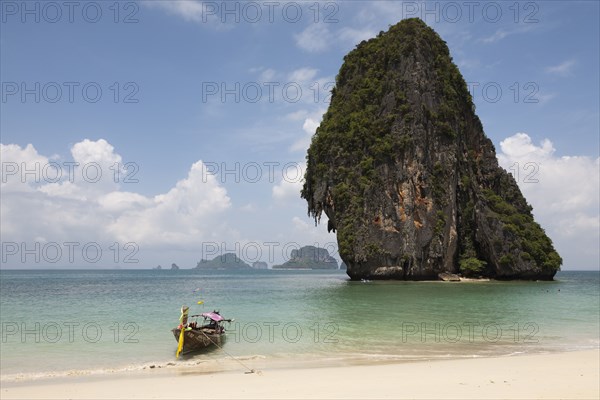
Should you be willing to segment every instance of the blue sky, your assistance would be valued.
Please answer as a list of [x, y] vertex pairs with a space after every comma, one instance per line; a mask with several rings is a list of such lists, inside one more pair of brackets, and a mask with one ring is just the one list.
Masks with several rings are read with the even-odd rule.
[[[599, 213], [599, 3], [595, 1], [481, 2], [406, 2], [395, 1], [301, 2], [205, 2], [190, 1], [96, 2], [75, 2], [71, 11], [61, 3], [3, 1], [1, 10], [1, 69], [2, 217], [3, 267], [79, 266], [94, 267], [147, 267], [174, 262], [189, 268], [201, 258], [239, 249], [248, 261], [282, 262], [297, 243], [331, 247], [335, 237], [306, 217], [306, 206], [298, 193], [301, 182], [294, 176], [304, 168], [305, 151], [327, 105], [327, 95], [346, 54], [358, 44], [406, 17], [421, 17], [441, 35], [469, 85], [486, 132], [496, 146], [501, 164], [515, 174], [540, 223], [553, 239], [565, 262], [564, 269], [598, 269]], [[82, 173], [86, 164], [101, 165], [102, 177], [97, 182]], [[80, 249], [91, 243], [103, 250], [103, 257], [83, 256]], [[50, 179], [47, 165], [62, 167], [62, 180]], [[23, 162], [40, 167], [39, 176], [23, 174]], [[65, 179], [69, 162], [78, 162], [72, 181]], [[74, 261], [68, 260], [66, 243], [74, 242]], [[134, 263], [124, 263], [124, 256], [135, 249]], [[121, 174], [114, 180], [115, 164]]]

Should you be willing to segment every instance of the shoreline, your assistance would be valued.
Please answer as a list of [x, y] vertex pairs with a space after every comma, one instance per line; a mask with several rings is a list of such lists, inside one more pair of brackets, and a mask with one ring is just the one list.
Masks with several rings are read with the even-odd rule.
[[227, 366], [234, 360], [223, 363], [224, 371], [207, 371], [197, 366], [178, 366], [92, 375], [68, 376], [9, 382], [2, 382], [1, 397], [5, 399], [52, 398], [174, 398], [178, 393], [209, 398], [444, 398], [600, 398], [600, 349], [578, 351], [540, 354], [525, 354], [509, 356], [410, 361], [383, 361], [353, 364], [326, 365], [317, 367], [291, 365], [286, 368], [261, 358], [245, 360], [244, 364], [257, 372], [249, 374], [240, 364]]
[[232, 356], [225, 353], [215, 357], [208, 354], [184, 355], [178, 360], [174, 358], [151, 360], [137, 363], [108, 365], [95, 368], [77, 368], [46, 371], [28, 371], [4, 373], [0, 374], [0, 385], [24, 384], [33, 384], [82, 378], [99, 379], [108, 379], [125, 374], [138, 374], [155, 373], [161, 371], [165, 373], [189, 373], [218, 374], [244, 370], [243, 365], [250, 365], [249, 369], [291, 370], [296, 369], [309, 369], [331, 367], [371, 366], [397, 364], [462, 360], [518, 357], [568, 353], [600, 350], [598, 345], [579, 347], [523, 349], [523, 351], [503, 351], [488, 353], [470, 353], [441, 351], [436, 353], [405, 352], [401, 354], [395, 353], [363, 353], [359, 352], [347, 353], [304, 353], [280, 355], [250, 354]]

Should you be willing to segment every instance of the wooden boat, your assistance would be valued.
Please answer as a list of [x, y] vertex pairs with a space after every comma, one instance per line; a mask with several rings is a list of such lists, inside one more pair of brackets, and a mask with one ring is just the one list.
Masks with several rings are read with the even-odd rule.
[[211, 346], [221, 347], [225, 342], [225, 329], [223, 325], [224, 322], [232, 322], [233, 320], [223, 318], [218, 311], [214, 311], [190, 316], [190, 318], [194, 318], [203, 317], [203, 322], [199, 324], [196, 319], [192, 322], [187, 323], [187, 315], [182, 319], [182, 323], [177, 328], [171, 329], [178, 344], [181, 337], [181, 331], [183, 328], [183, 345], [181, 351], [183, 354], [204, 349]]

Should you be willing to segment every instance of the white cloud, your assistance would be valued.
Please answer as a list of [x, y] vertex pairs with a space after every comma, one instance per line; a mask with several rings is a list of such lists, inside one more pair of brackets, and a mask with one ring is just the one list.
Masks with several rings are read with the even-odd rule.
[[179, 182], [167, 193], [155, 196], [150, 202], [135, 198], [137, 204], [145, 204], [141, 209], [131, 209], [119, 216], [114, 222], [110, 224], [108, 229], [119, 241], [133, 241], [154, 246], [167, 245], [188, 245], [199, 244], [211, 234], [217, 221], [214, 217], [229, 208], [231, 203], [224, 188], [220, 187], [215, 177], [207, 173], [203, 163], [199, 161], [192, 165], [187, 177]]
[[305, 116], [304, 122], [302, 128], [304, 135], [294, 142], [291, 147], [290, 150], [294, 152], [299, 151], [306, 152], [310, 144], [312, 138], [320, 124], [324, 113], [326, 109], [320, 109], [320, 110]]
[[498, 156], [501, 165], [508, 170], [512, 167], [512, 171], [519, 170], [518, 180], [522, 190], [532, 196], [532, 200], [538, 203], [545, 212], [572, 212], [591, 207], [597, 214], [599, 205], [600, 179], [599, 171], [600, 159], [578, 156], [555, 156], [555, 150], [551, 141], [544, 139], [539, 145], [535, 145], [527, 134], [518, 133], [500, 142], [502, 152]]
[[355, 45], [363, 41], [363, 40], [367, 40], [376, 36], [376, 32], [370, 28], [364, 28], [360, 29], [348, 27], [345, 27], [339, 30], [339, 38], [343, 41], [348, 42]]
[[339, 24], [330, 24], [324, 23], [312, 24], [306, 27], [301, 33], [294, 35], [297, 46], [306, 51], [314, 53], [322, 52], [327, 50], [332, 46], [337, 45], [341, 45], [344, 50], [348, 50], [362, 41], [375, 37], [379, 31], [387, 29], [388, 25], [396, 22], [402, 18], [402, 7], [401, 2], [385, 1], [370, 1], [366, 2], [358, 2], [346, 5], [353, 8], [353, 18], [349, 25], [338, 28]]
[[125, 177], [127, 172], [124, 168], [121, 156], [113, 152], [115, 148], [102, 138], [97, 141], [86, 139], [75, 144], [70, 150], [74, 165], [67, 162], [62, 162], [64, 180], [57, 182], [48, 182], [37, 189], [51, 196], [71, 198], [77, 198], [82, 200], [91, 199], [101, 194], [118, 189], [118, 182]]
[[101, 208], [110, 213], [122, 213], [128, 211], [141, 210], [149, 207], [153, 204], [152, 200], [145, 196], [136, 193], [120, 191], [113, 191], [102, 196], [97, 200]]
[[1, 181], [0, 185], [2, 193], [22, 191], [26, 192], [34, 190], [32, 185], [43, 180], [43, 176], [53, 180], [55, 168], [50, 168], [55, 164], [50, 164], [49, 159], [39, 154], [35, 148], [29, 143], [24, 149], [15, 144], [0, 144], [0, 157], [2, 161]]
[[297, 83], [302, 84], [313, 82], [316, 76], [317, 76], [318, 70], [313, 68], [305, 67], [292, 71], [289, 76], [289, 81]]
[[573, 68], [576, 64], [575, 60], [567, 60], [557, 65], [548, 67], [544, 70], [548, 73], [557, 75], [562, 76], [567, 76], [571, 74]]
[[313, 136], [320, 123], [320, 121], [318, 121], [312, 118], [307, 118], [304, 123], [303, 125], [303, 129], [308, 135]]
[[303, 120], [310, 113], [306, 110], [302, 109], [290, 113], [285, 116], [285, 118], [292, 121], [296, 121]]
[[[261, 89], [262, 94], [260, 101], [271, 104], [274, 103], [293, 106], [294, 107], [299, 103], [306, 104], [318, 104], [328, 103], [331, 91], [335, 84], [335, 79], [331, 76], [319, 76], [319, 69], [307, 66], [288, 71], [276, 71], [275, 69], [262, 67], [258, 68], [253, 68], [249, 71], [256, 75], [258, 85], [263, 87]], [[289, 118], [301, 118], [302, 113], [307, 111], [297, 110], [285, 116]], [[270, 85], [270, 90], [267, 86], [267, 82], [276, 83], [276, 85]]]
[[258, 75], [258, 79], [263, 82], [268, 82], [273, 80], [277, 78], [278, 74], [277, 71], [271, 68], [267, 68], [262, 66], [260, 67], [254, 67], [249, 69], [248, 72], [251, 74]]
[[239, 209], [245, 212], [252, 213], [258, 210], [254, 203], [248, 203], [240, 207], [239, 208]]
[[306, 163], [290, 163], [287, 169], [282, 171], [282, 179], [272, 187], [272, 197], [276, 202], [283, 203], [290, 201], [297, 200], [300, 198], [300, 194], [304, 181], [303, 177], [306, 170]]
[[232, 13], [226, 13], [226, 7], [223, 2], [191, 0], [154, 0], [152, 1], [145, 1], [141, 2], [143, 6], [150, 8], [162, 9], [169, 14], [181, 18], [186, 21], [202, 25], [218, 31], [229, 30], [233, 29], [240, 19], [241, 12], [240, 10], [241, 4], [232, 2]]
[[261, 72], [260, 77], [261, 81], [265, 82], [269, 82], [274, 80], [276, 76], [276, 71], [273, 69], [268, 68]]
[[457, 61], [457, 64], [461, 70], [466, 69], [476, 69], [481, 68], [481, 61], [478, 59], [472, 59], [464, 58]]
[[107, 164], [111, 164], [121, 162], [121, 156], [114, 153], [114, 147], [105, 140], [100, 138], [98, 141], [92, 141], [88, 139], [84, 139], [82, 142], [78, 142], [72, 147], [71, 151], [74, 161], [84, 164], [94, 162]]
[[547, 103], [557, 97], [557, 94], [555, 93], [548, 93], [540, 92], [535, 95], [535, 99], [536, 97], [539, 101], [539, 105], [543, 105]]
[[487, 37], [480, 39], [481, 42], [486, 43], [493, 43], [501, 40], [509, 36], [528, 32], [534, 28], [531, 26], [518, 26], [511, 29], [504, 28], [500, 28], [496, 30], [493, 34]]
[[547, 139], [542, 140], [541, 146], [536, 146], [528, 135], [524, 133], [518, 133], [508, 138], [507, 138], [500, 143], [502, 152], [499, 156], [499, 160], [502, 162], [509, 158], [513, 160], [523, 161], [524, 159], [531, 160], [532, 157], [538, 159], [546, 159], [552, 156], [555, 150], [551, 141]]
[[492, 43], [500, 40], [504, 38], [510, 34], [510, 32], [504, 29], [499, 29], [490, 36], [486, 37], [481, 40], [485, 43]]
[[316, 53], [325, 51], [330, 45], [333, 39], [332, 35], [327, 26], [323, 24], [311, 24], [300, 33], [294, 35], [297, 45], [302, 49], [306, 51]]
[[[593, 158], [582, 156], [557, 156], [556, 151], [551, 141], [545, 139], [538, 145], [534, 144], [528, 134], [518, 133], [501, 141], [498, 156], [500, 165], [514, 175], [526, 199], [532, 206], [536, 219], [548, 233], [555, 243], [567, 266], [572, 267], [582, 267], [597, 266], [599, 257], [598, 246], [600, 239], [600, 158]], [[587, 258], [581, 255], [588, 252]]]
[[203, 22], [203, 4], [201, 1], [191, 0], [170, 0], [166, 1], [160, 1], [144, 2], [147, 6], [160, 8], [167, 11], [169, 13], [181, 17], [186, 21], [199, 22]]
[[[3, 170], [1, 208], [1, 232], [3, 241], [33, 243], [37, 240], [56, 242], [101, 243], [107, 252], [109, 244], [134, 242], [142, 249], [181, 248], [192, 251], [201, 243], [218, 235], [225, 237], [229, 232], [226, 222], [221, 220], [223, 212], [231, 207], [231, 202], [225, 190], [213, 175], [207, 173], [201, 160], [192, 165], [187, 176], [165, 193], [150, 197], [138, 193], [121, 190], [119, 182], [114, 180], [114, 171], [124, 172], [114, 165], [120, 166], [121, 157], [106, 140], [91, 141], [86, 139], [74, 145], [71, 149], [72, 158], [81, 165], [74, 168], [72, 177], [65, 173], [59, 182], [49, 182], [43, 172], [36, 181], [35, 176]], [[30, 144], [23, 148], [15, 144], [0, 145], [3, 166], [23, 165], [32, 171], [36, 162], [42, 172], [49, 161]], [[93, 163], [101, 166], [102, 178], [95, 183], [84, 177], [85, 166]]]
[[2, 187], [3, 193], [12, 193], [22, 191], [35, 191], [43, 193], [51, 197], [60, 197], [83, 200], [95, 197], [118, 188], [118, 181], [128, 173], [121, 162], [121, 156], [115, 153], [113, 146], [104, 140], [92, 141], [86, 139], [81, 142], [75, 144], [71, 150], [72, 161], [61, 161], [60, 157], [53, 156], [49, 158], [39, 154], [31, 143], [24, 148], [14, 144], [0, 144], [2, 160]]

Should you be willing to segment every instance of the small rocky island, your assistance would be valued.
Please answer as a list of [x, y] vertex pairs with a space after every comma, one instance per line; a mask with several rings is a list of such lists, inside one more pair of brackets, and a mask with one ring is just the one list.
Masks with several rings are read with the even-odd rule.
[[253, 262], [252, 267], [254, 269], [268, 270], [268, 265], [266, 262], [262, 261], [255, 261], [257, 262]]
[[203, 259], [199, 261], [194, 269], [201, 269], [205, 270], [209, 269], [213, 270], [218, 269], [237, 270], [246, 269], [251, 269], [252, 267], [239, 258], [235, 253], [226, 253], [216, 257], [211, 260], [207, 260]]
[[330, 256], [329, 252], [325, 249], [312, 246], [305, 246], [298, 249], [292, 250], [290, 259], [286, 262], [280, 265], [274, 265], [272, 269], [308, 269], [312, 270], [317, 269], [338, 269], [338, 264], [336, 259]]
[[308, 211], [318, 224], [323, 212], [328, 216], [328, 230], [336, 233], [341, 257], [351, 279], [433, 280], [444, 274], [503, 279], [551, 280], [563, 262], [550, 239], [532, 217], [532, 209], [523, 196], [513, 177], [498, 165], [493, 143], [486, 136], [464, 79], [450, 56], [447, 44], [420, 19], [406, 19], [370, 40], [362, 42], [346, 56], [337, 77], [330, 104], [308, 150], [305, 180], [301, 195], [308, 203]]

